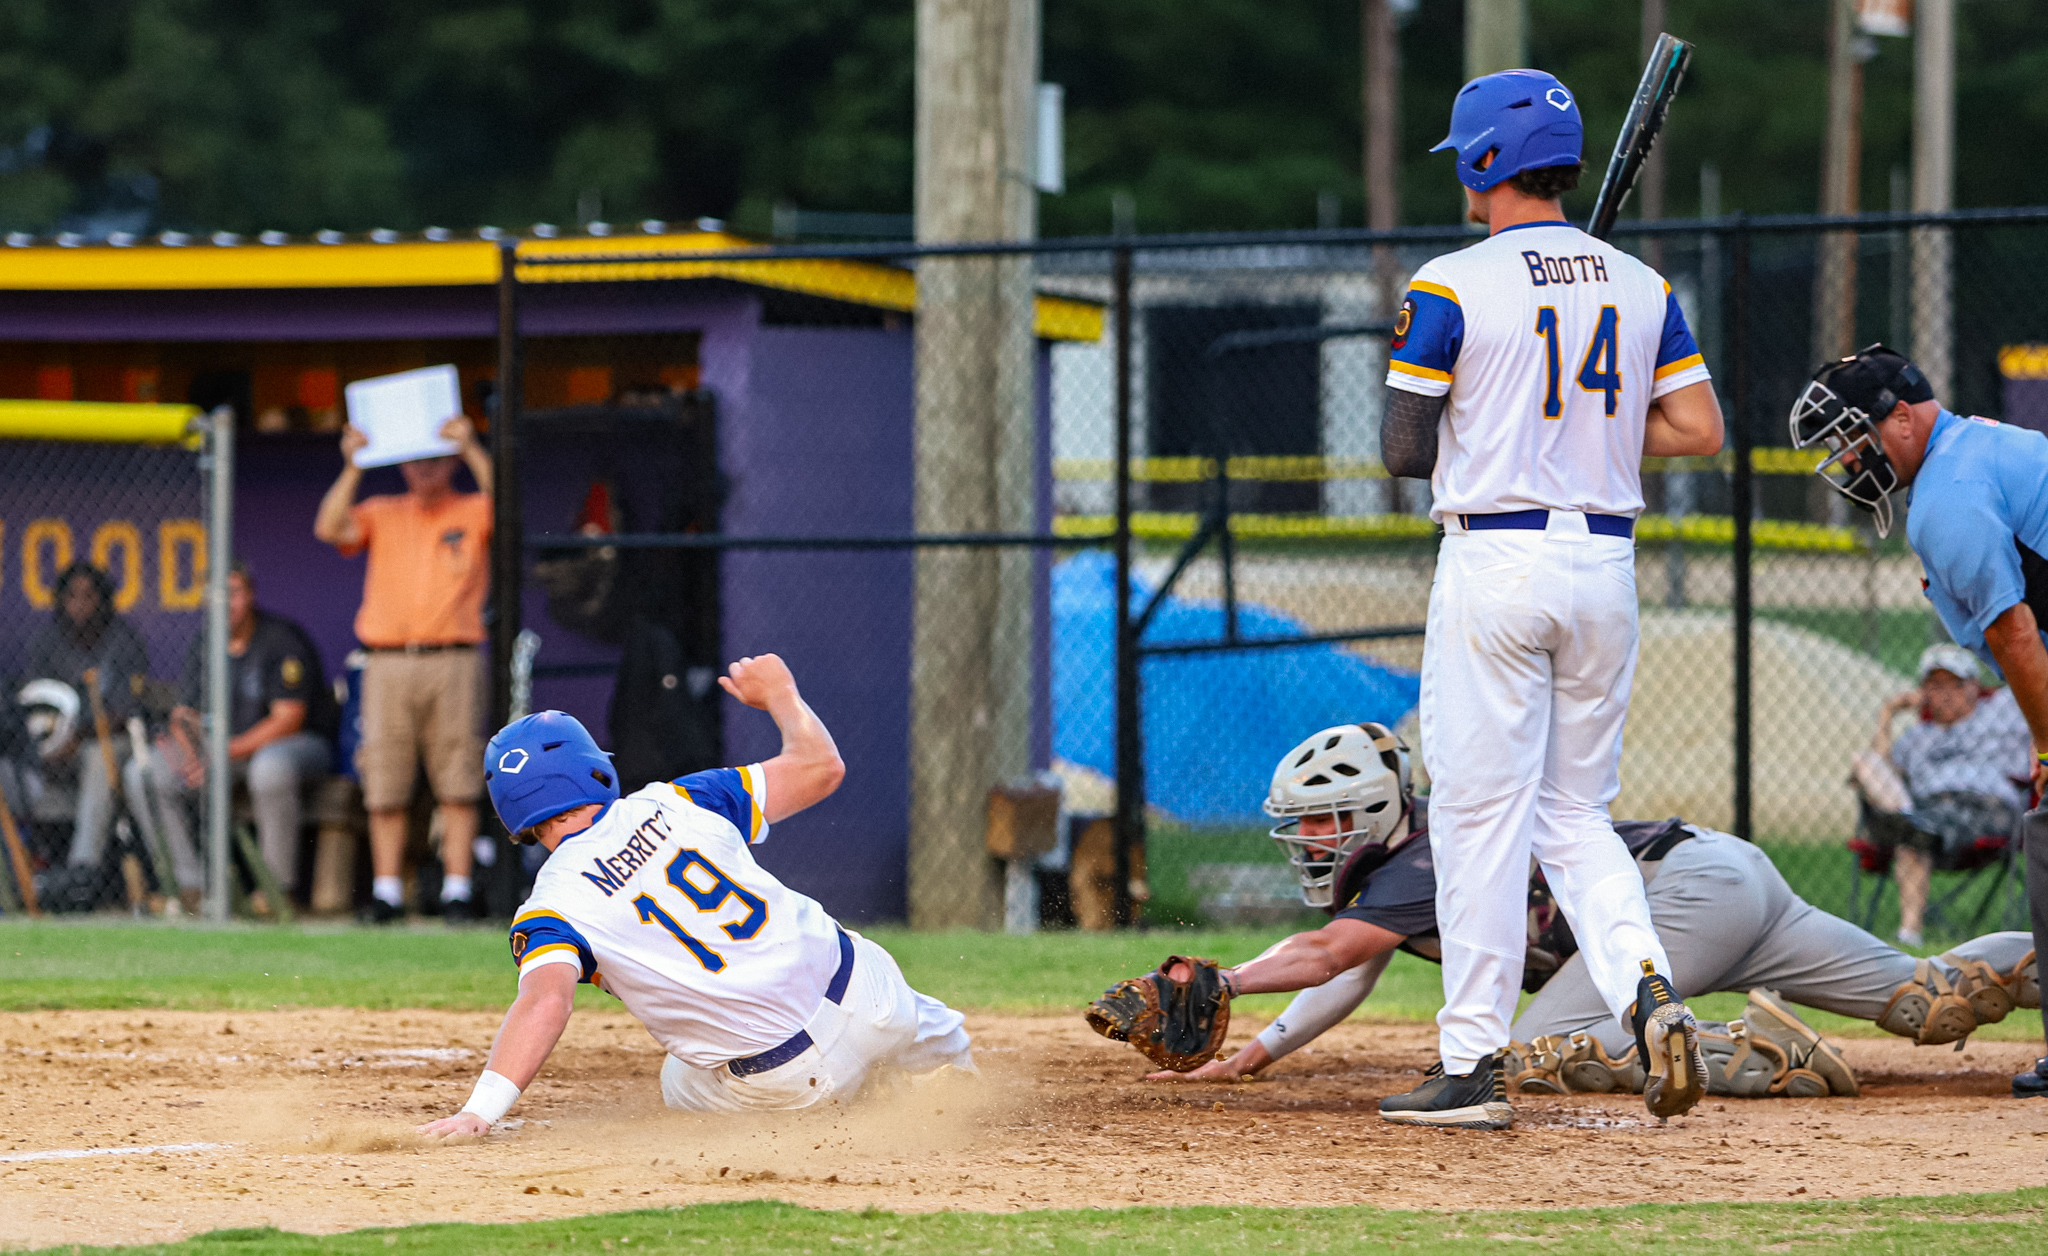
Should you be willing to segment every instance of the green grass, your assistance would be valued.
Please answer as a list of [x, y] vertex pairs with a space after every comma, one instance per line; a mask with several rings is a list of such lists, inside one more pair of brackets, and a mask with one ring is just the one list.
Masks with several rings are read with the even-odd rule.
[[114, 1248], [56, 1248], [47, 1251], [206, 1254], [263, 1253], [380, 1254], [391, 1251], [445, 1254], [577, 1249], [595, 1252], [717, 1252], [725, 1256], [802, 1252], [957, 1253], [1038, 1252], [1058, 1254], [1169, 1252], [1184, 1256], [1396, 1250], [1419, 1255], [1484, 1251], [1515, 1241], [1579, 1253], [1811, 1251], [1852, 1252], [2048, 1252], [2048, 1190], [2038, 1188], [1984, 1195], [1760, 1204], [1641, 1205], [1617, 1208], [1435, 1213], [1384, 1211], [1365, 1206], [1297, 1208], [1205, 1207], [1048, 1211], [999, 1214], [956, 1212], [905, 1215], [882, 1211], [820, 1211], [770, 1201], [705, 1205], [506, 1225], [434, 1224], [312, 1237], [274, 1229], [214, 1231], [176, 1244]]

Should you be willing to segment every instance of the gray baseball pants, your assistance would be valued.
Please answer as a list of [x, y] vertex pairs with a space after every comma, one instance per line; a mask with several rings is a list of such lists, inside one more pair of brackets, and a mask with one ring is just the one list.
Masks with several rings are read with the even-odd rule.
[[[1852, 924], [1799, 899], [1761, 849], [1732, 835], [1708, 831], [1678, 844], [1667, 855], [1647, 889], [1651, 917], [1672, 964], [1670, 978], [1681, 998], [1718, 991], [1745, 992], [1759, 986], [1775, 990], [1793, 1002], [1864, 1020], [1876, 1020], [1899, 985], [1911, 980], [1917, 960]], [[1574, 955], [1541, 989], [1511, 1027], [1514, 1040], [1528, 1042], [1539, 1036], [1589, 1032], [1613, 1056], [1633, 1045], [1632, 1034], [1615, 1020], [1578, 954]], [[1983, 959], [2002, 972], [2017, 964], [2034, 945], [2029, 932], [1988, 933], [1953, 950], [1958, 957]]]

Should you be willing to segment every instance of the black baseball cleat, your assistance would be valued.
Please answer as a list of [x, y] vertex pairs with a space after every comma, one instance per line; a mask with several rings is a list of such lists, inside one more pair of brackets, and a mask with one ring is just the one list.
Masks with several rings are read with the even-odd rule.
[[397, 922], [402, 924], [405, 914], [403, 908], [391, 905], [382, 900], [373, 897], [370, 903], [357, 913], [358, 923], [384, 925]]
[[1668, 982], [1645, 960], [1635, 1003], [1630, 1010], [1638, 1057], [1648, 1069], [1643, 1091], [1647, 1109], [1660, 1119], [1682, 1114], [1696, 1105], [1706, 1092], [1709, 1072], [1699, 1046], [1698, 1023], [1690, 1010], [1676, 998]]
[[1384, 1121], [1404, 1124], [1480, 1130], [1507, 1130], [1513, 1125], [1513, 1111], [1507, 1099], [1506, 1048], [1480, 1061], [1471, 1072], [1461, 1075], [1446, 1074], [1441, 1063], [1431, 1065], [1421, 1085], [1406, 1093], [1381, 1099], [1380, 1114]]
[[2015, 1098], [2048, 1096], [2048, 1056], [2037, 1060], [2032, 1070], [2014, 1075], [2011, 1085], [2012, 1093]]
[[471, 898], [444, 900], [441, 905], [441, 912], [444, 924], [450, 927], [459, 927], [471, 923], [478, 918]]

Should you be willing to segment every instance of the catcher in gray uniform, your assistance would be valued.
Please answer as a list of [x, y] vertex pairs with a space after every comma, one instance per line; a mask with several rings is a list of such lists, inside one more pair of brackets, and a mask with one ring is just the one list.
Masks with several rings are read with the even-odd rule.
[[[1675, 820], [1616, 823], [1645, 879], [1652, 920], [1673, 964], [1671, 980], [1681, 998], [1719, 990], [1749, 994], [1741, 1020], [1700, 1025], [1711, 1093], [1735, 1096], [1856, 1094], [1856, 1078], [1840, 1055], [1790, 1009], [1791, 1001], [1870, 1021], [1923, 1045], [1955, 1042], [2020, 1006], [2040, 1006], [2031, 934], [2015, 932], [1987, 934], [1933, 960], [1918, 959], [1799, 899], [1761, 850], [1737, 837]], [[1152, 1073], [1160, 1080], [1229, 1080], [1255, 1073], [1343, 1020], [1367, 997], [1396, 949], [1437, 961], [1436, 890], [1425, 812], [1409, 792], [1406, 747], [1380, 724], [1324, 729], [1288, 753], [1274, 773], [1264, 810], [1283, 822], [1271, 832], [1297, 870], [1305, 902], [1333, 914], [1330, 925], [1285, 939], [1262, 955], [1222, 974], [1232, 994], [1302, 991], [1281, 1016], [1235, 1054], [1184, 1073]], [[1514, 1023], [1510, 1075], [1516, 1089], [1539, 1093], [1639, 1090], [1644, 1079], [1631, 1030], [1614, 1021], [1539, 873], [1531, 879], [1524, 987], [1536, 995]]]

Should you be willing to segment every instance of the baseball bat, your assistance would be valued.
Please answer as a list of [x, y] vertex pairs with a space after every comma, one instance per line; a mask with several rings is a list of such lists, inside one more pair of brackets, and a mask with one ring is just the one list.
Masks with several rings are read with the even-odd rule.
[[0, 788], [0, 837], [4, 837], [14, 876], [24, 908], [31, 918], [39, 918], [41, 914], [32, 865], [21, 838], [4, 788]]
[[1604, 239], [1612, 229], [1624, 201], [1630, 193], [1665, 123], [1668, 109], [1679, 88], [1693, 52], [1693, 46], [1666, 33], [1659, 34], [1610, 158], [1587, 230], [1593, 236]]

